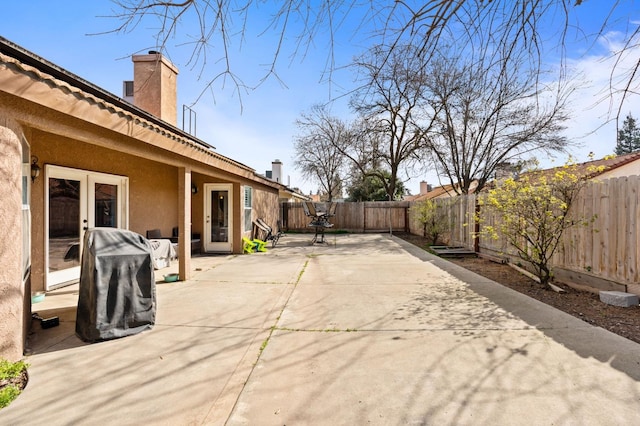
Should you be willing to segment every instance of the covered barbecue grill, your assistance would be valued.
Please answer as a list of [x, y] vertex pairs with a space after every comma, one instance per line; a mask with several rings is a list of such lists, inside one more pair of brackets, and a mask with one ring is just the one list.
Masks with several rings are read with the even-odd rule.
[[111, 228], [97, 228], [86, 231], [83, 248], [76, 322], [76, 333], [82, 340], [90, 342], [113, 339], [135, 334], [153, 327], [155, 322], [156, 298], [152, 248], [148, 240], [136, 233], [126, 230]]

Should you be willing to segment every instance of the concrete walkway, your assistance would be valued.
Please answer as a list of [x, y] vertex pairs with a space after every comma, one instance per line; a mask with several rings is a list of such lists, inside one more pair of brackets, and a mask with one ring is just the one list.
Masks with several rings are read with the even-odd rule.
[[326, 244], [309, 246], [310, 235], [287, 235], [276, 248], [259, 255], [194, 257], [194, 280], [158, 285], [157, 323], [153, 329], [130, 337], [87, 345], [74, 335], [77, 287], [70, 287], [48, 294], [44, 302], [33, 306], [42, 316], [60, 315], [61, 326], [45, 330], [34, 327], [29, 384], [21, 396], [0, 413], [1, 425], [366, 425], [436, 424], [440, 425], [640, 425], [640, 345], [593, 326], [433, 256], [389, 235], [328, 235]]

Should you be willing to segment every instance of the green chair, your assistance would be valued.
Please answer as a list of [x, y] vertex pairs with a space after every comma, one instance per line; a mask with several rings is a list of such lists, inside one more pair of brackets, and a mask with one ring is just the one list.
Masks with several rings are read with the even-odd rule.
[[243, 245], [243, 253], [252, 254], [256, 249], [258, 245], [258, 244], [250, 240], [246, 237], [242, 237]]
[[253, 242], [254, 243], [256, 244], [256, 251], [261, 252], [267, 252], [266, 246], [266, 242], [259, 239], [254, 239]]

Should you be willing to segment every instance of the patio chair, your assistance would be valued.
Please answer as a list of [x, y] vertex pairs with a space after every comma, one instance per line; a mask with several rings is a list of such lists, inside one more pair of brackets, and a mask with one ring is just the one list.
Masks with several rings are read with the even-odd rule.
[[330, 202], [330, 206], [327, 213], [327, 217], [331, 217], [335, 216], [337, 205], [337, 203], [336, 202], [332, 202], [331, 204]]
[[[191, 238], [191, 253], [200, 253], [201, 249], [201, 237], [199, 233], [192, 233]], [[172, 230], [172, 234], [171, 241], [177, 244], [179, 236], [179, 227], [173, 227]]]
[[303, 202], [302, 205], [305, 215], [309, 217], [312, 216], [310, 212], [309, 207], [306, 202]]
[[279, 239], [280, 238], [286, 236], [286, 235], [282, 229], [281, 222], [282, 221], [278, 220], [276, 222], [276, 232], [275, 232], [278, 237], [278, 241]]
[[258, 218], [254, 223], [253, 233], [254, 241], [257, 237], [261, 240], [266, 242], [271, 241], [273, 249], [275, 248], [280, 237], [285, 234], [280, 230], [278, 224], [278, 229], [274, 232], [273, 228], [266, 223], [262, 218]]
[[324, 229], [333, 227], [333, 224], [329, 223], [328, 217], [335, 215], [335, 203], [331, 203], [328, 212], [318, 212], [312, 202], [306, 201], [302, 204], [306, 215], [312, 218], [311, 222], [306, 226], [315, 228], [315, 234], [311, 244], [318, 242], [323, 243], [324, 241]]
[[146, 238], [150, 241], [153, 253], [154, 269], [161, 269], [170, 266], [172, 260], [177, 259], [177, 252], [176, 245], [167, 237], [162, 236], [160, 229], [152, 229], [146, 231]]
[[308, 226], [320, 227], [324, 226], [328, 223], [327, 220], [327, 212], [318, 212], [315, 207], [315, 206], [312, 202], [306, 201], [302, 203], [307, 216], [311, 217], [311, 221]]
[[250, 254], [254, 253], [254, 251], [257, 247], [258, 244], [251, 240], [246, 237], [242, 236], [243, 246], [243, 253]]
[[169, 239], [164, 237], [161, 234], [161, 230], [159, 229], [152, 229], [146, 231], [146, 238], [150, 240], [153, 239]]
[[305, 210], [305, 215], [308, 211], [309, 212], [308, 216], [314, 217], [318, 217], [318, 215], [315, 206], [312, 202], [308, 201], [304, 201], [303, 206], [303, 208], [306, 207]]

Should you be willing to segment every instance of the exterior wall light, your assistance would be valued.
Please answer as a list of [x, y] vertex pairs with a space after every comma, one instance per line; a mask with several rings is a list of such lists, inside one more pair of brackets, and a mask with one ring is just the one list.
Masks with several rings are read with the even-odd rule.
[[37, 163], [38, 163], [38, 157], [34, 155], [34, 156], [31, 157], [31, 174], [32, 184], [36, 179], [39, 175], [41, 170]]

